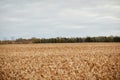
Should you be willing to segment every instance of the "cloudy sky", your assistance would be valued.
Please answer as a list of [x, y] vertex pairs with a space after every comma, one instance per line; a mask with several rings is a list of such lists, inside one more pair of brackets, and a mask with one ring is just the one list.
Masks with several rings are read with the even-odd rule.
[[60, 37], [73, 37], [98, 36], [104, 36], [115, 35], [120, 36], [120, 0], [0, 0], [0, 39], [7, 39], [23, 37], [24, 38], [38, 37], [41, 38]]

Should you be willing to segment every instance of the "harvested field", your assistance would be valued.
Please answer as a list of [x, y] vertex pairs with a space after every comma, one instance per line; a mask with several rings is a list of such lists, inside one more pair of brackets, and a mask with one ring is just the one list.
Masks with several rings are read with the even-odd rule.
[[61, 43], [63, 44], [16, 44], [0, 45], [0, 80], [120, 80], [120, 43], [65, 43], [67, 44]]

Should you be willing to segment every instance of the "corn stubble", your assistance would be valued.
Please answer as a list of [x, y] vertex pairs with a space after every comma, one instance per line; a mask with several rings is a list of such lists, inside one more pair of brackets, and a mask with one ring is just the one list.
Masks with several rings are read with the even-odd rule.
[[70, 44], [18, 44], [4, 45], [0, 45], [0, 80], [120, 80], [120, 43], [72, 43]]

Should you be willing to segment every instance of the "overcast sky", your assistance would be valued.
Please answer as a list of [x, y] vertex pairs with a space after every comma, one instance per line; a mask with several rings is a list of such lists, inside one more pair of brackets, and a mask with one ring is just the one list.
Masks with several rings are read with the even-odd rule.
[[60, 37], [76, 37], [95, 36], [104, 36], [115, 35], [120, 36], [120, 0], [0, 0], [0, 39], [11, 39], [11, 37], [18, 38], [20, 37], [25, 38], [37, 37], [41, 38]]

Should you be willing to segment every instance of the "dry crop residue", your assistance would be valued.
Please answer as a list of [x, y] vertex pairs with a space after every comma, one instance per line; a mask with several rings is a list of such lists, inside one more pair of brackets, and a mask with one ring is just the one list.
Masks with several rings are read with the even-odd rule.
[[120, 43], [72, 43], [67, 44], [69, 43], [63, 44], [65, 43], [61, 44], [16, 44], [4, 45], [0, 45], [0, 80], [120, 80]]

